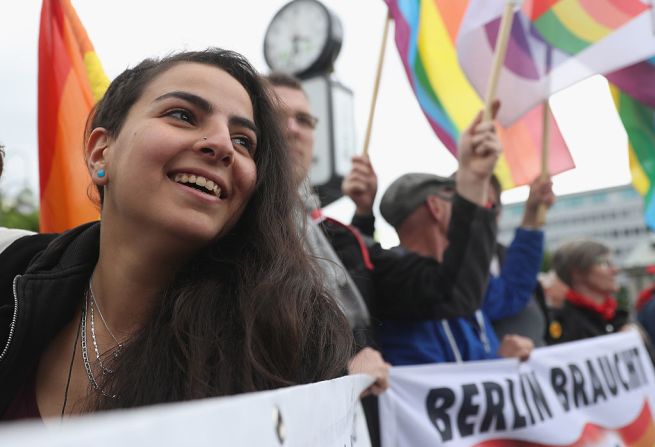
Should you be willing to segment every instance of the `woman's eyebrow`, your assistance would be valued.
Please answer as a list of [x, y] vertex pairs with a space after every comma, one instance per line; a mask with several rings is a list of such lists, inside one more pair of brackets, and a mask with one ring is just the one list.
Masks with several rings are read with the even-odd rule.
[[213, 107], [208, 101], [201, 97], [191, 93], [183, 91], [173, 91], [164, 94], [156, 98], [155, 101], [156, 102], [164, 100], [168, 98], [176, 98], [181, 99], [190, 103], [197, 107], [202, 111], [209, 114], [213, 112]]
[[[173, 91], [164, 94], [156, 98], [155, 102], [161, 101], [170, 98], [178, 98], [188, 102], [199, 108], [202, 111], [209, 114], [213, 112], [213, 106], [208, 101], [201, 97], [191, 93], [183, 91]], [[259, 130], [255, 124], [248, 118], [238, 116], [234, 116], [229, 119], [230, 124], [242, 126], [250, 129], [257, 135], [259, 135]]]
[[255, 124], [251, 120], [244, 117], [236, 116], [231, 116], [228, 122], [232, 125], [242, 126], [247, 128], [251, 130], [259, 137], [259, 130]]

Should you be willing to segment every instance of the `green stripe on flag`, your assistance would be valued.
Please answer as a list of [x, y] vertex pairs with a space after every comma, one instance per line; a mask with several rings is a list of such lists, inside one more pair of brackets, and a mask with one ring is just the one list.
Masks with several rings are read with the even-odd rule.
[[579, 38], [575, 35], [564, 25], [561, 22], [551, 9], [545, 13], [537, 20], [533, 22], [538, 31], [542, 34], [542, 37], [552, 45], [571, 55], [574, 55], [585, 49], [589, 43]]

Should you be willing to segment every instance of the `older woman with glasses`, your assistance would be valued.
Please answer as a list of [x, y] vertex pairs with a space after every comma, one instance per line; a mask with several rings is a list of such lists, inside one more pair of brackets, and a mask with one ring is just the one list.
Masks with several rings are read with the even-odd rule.
[[616, 277], [619, 270], [612, 260], [609, 247], [591, 240], [580, 240], [566, 243], [555, 251], [552, 261], [553, 267], [559, 278], [569, 287], [563, 308], [557, 311], [549, 327], [549, 342], [554, 343], [577, 340], [616, 332], [622, 329], [628, 321], [628, 312], [617, 308], [617, 303], [613, 296], [618, 290]]

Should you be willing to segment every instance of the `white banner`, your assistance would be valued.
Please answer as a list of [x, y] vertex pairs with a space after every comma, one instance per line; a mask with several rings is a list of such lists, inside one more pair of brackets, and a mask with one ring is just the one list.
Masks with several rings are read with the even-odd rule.
[[512, 359], [449, 364], [396, 367], [391, 369], [391, 389], [380, 397], [381, 434], [383, 447], [457, 446], [502, 447], [555, 446], [650, 446], [655, 446], [655, 427], [652, 410], [655, 402], [655, 377], [650, 359], [638, 334], [634, 331], [538, 349], [525, 364]]
[[211, 447], [220, 446], [326, 446], [370, 446], [366, 423], [358, 398], [361, 392], [372, 383], [372, 378], [361, 374], [318, 383], [232, 397], [208, 399], [129, 410], [115, 411], [65, 420], [61, 425], [56, 421], [51, 421], [46, 427], [41, 421], [0, 425], [0, 446], [43, 447], [83, 447], [180, 446]]

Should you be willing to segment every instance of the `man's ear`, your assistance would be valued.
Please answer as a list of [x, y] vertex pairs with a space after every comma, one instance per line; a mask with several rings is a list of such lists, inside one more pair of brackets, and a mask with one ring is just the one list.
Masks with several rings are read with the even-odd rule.
[[443, 218], [443, 206], [441, 201], [435, 196], [428, 196], [425, 202], [430, 215], [435, 221], [440, 222]]
[[106, 150], [109, 145], [109, 136], [106, 129], [102, 128], [95, 128], [88, 137], [85, 146], [85, 151], [87, 166], [91, 177], [94, 184], [102, 186], [106, 184], [108, 179], [107, 170]]

